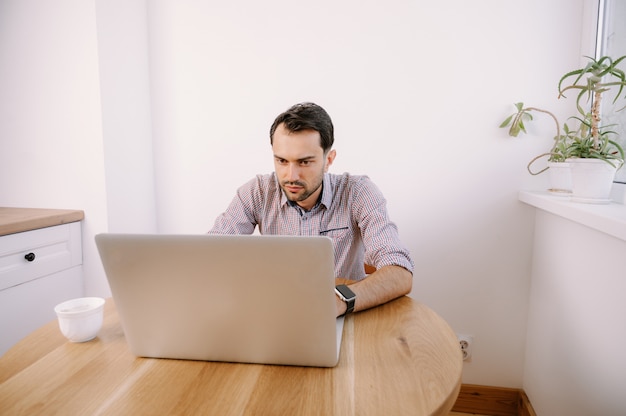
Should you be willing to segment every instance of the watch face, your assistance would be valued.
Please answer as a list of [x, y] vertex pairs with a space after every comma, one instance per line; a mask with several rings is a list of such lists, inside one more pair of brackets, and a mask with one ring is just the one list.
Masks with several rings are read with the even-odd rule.
[[337, 285], [336, 290], [344, 299], [346, 301], [352, 300], [356, 298], [356, 295], [348, 286], [344, 285]]

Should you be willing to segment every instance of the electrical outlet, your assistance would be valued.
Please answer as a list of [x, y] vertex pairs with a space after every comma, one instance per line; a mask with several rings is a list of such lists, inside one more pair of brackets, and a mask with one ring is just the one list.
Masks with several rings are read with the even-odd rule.
[[456, 334], [459, 340], [460, 348], [462, 352], [464, 361], [470, 361], [472, 356], [473, 340], [473, 336], [469, 335], [461, 334]]

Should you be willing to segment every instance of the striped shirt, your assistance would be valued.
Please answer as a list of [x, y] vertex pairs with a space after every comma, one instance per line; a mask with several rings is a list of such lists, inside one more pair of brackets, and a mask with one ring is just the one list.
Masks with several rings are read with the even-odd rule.
[[386, 200], [376, 185], [366, 176], [358, 176], [345, 173], [340, 175], [327, 173], [324, 175], [322, 192], [320, 200], [310, 211], [306, 211], [288, 200], [284, 194], [274, 173], [263, 175], [258, 175], [240, 187], [226, 211], [218, 216], [209, 234], [252, 234], [258, 225], [260, 234], [269, 235], [320, 235], [330, 237], [333, 241], [335, 260], [335, 276], [359, 281], [365, 276], [364, 263], [380, 268], [389, 265], [397, 265], [413, 272], [413, 262], [408, 251], [400, 241], [396, 225], [389, 218], [386, 207]]

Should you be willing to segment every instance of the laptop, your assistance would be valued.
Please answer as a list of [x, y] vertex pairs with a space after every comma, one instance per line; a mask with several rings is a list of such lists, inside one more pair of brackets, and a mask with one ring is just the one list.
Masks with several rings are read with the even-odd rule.
[[323, 367], [334, 367], [338, 362], [344, 318], [336, 318], [333, 245], [330, 238], [321, 236], [197, 235], [131, 234], [105, 233], [96, 235], [95, 239], [129, 348], [136, 356], [160, 358]]

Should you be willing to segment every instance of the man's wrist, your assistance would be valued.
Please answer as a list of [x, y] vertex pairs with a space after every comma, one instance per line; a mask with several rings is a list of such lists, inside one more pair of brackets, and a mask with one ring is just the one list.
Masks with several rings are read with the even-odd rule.
[[344, 316], [346, 312], [347, 308], [347, 307], [346, 303], [337, 296], [336, 296], [337, 316], [338, 317]]
[[335, 289], [336, 294], [341, 301], [345, 304], [345, 310], [340, 315], [340, 316], [348, 314], [354, 311], [355, 304], [356, 298], [356, 294], [346, 285], [337, 285]]

